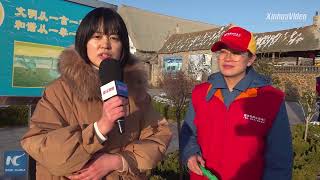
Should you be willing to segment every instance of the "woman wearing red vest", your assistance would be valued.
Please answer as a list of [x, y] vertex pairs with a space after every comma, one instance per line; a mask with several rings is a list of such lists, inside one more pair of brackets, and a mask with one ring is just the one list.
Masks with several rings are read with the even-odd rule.
[[183, 124], [180, 137], [182, 161], [186, 164], [189, 169], [191, 180], [202, 180], [206, 179], [199, 168], [199, 164], [206, 167], [221, 180], [287, 180], [291, 179], [293, 158], [291, 136], [287, 113], [285, 108], [284, 93], [273, 87], [268, 79], [263, 76], [258, 74], [251, 66], [256, 58], [256, 42], [251, 32], [239, 27], [232, 27], [223, 34], [220, 40], [211, 47], [212, 52], [218, 52], [218, 65], [220, 72], [212, 74], [206, 82], [196, 86], [192, 93], [192, 98], [187, 115]]

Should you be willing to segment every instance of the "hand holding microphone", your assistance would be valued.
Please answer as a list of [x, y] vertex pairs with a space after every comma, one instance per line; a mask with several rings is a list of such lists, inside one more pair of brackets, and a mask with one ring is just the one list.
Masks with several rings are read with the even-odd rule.
[[100, 89], [103, 101], [104, 101], [103, 105], [102, 116], [97, 123], [99, 129], [102, 134], [107, 134], [112, 128], [116, 121], [120, 134], [124, 133], [125, 130], [124, 117], [128, 115], [128, 110], [126, 107], [128, 104], [128, 92], [126, 84], [122, 83], [123, 77], [123, 71], [120, 65], [119, 61], [112, 59], [107, 59], [102, 61], [99, 68], [99, 72], [100, 80], [102, 85]]

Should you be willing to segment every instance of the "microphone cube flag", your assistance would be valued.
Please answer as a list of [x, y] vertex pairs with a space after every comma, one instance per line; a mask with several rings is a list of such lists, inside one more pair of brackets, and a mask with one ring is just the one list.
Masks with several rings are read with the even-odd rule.
[[112, 97], [117, 96], [128, 97], [128, 89], [126, 84], [120, 81], [114, 80], [104, 85], [100, 88], [102, 97], [102, 100], [105, 101]]

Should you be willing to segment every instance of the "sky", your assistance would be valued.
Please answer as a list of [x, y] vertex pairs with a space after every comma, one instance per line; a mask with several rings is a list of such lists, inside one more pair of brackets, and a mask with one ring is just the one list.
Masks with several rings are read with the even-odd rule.
[[117, 5], [123, 4], [135, 7], [149, 11], [171, 16], [217, 25], [227, 25], [232, 23], [245, 28], [253, 32], [267, 32], [294, 28], [311, 25], [313, 22], [313, 17], [318, 10], [320, 15], [320, 0], [235, 0], [231, 1], [223, 0], [101, 0], [109, 3]]

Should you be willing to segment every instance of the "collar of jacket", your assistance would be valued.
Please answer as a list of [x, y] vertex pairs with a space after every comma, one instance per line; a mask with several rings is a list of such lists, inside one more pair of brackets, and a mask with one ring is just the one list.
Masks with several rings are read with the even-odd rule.
[[[73, 47], [64, 49], [59, 57], [58, 68], [60, 74], [62, 79], [68, 84], [71, 90], [79, 99], [84, 101], [97, 100], [101, 100], [100, 86], [101, 85], [97, 69], [93, 68], [90, 64], [85, 63], [85, 62]], [[124, 79], [125, 83], [127, 83], [129, 90], [132, 89], [146, 90], [147, 84], [146, 74], [141, 63], [138, 63], [138, 60], [132, 55], [124, 69]]]
[[[257, 88], [266, 86], [271, 85], [271, 80], [267, 78], [267, 77], [256, 72], [253, 67], [249, 67], [247, 70], [245, 77], [235, 86], [235, 90], [236, 89], [243, 92], [247, 90], [248, 89], [252, 88], [256, 89]], [[217, 90], [218, 89], [222, 89], [227, 88], [227, 86], [222, 74], [219, 72], [213, 74], [208, 77], [208, 81], [210, 84], [206, 97], [206, 100], [209, 101]]]

